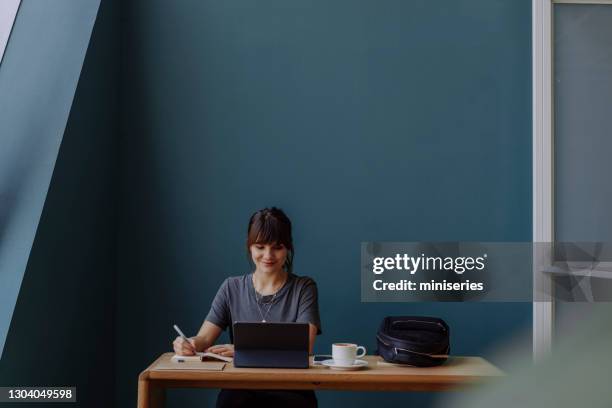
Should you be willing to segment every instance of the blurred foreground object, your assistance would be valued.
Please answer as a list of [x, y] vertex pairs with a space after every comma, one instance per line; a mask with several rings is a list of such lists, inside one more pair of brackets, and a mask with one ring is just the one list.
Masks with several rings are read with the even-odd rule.
[[444, 407], [471, 408], [503, 408], [508, 407], [567, 408], [586, 407], [591, 408], [612, 406], [612, 389], [609, 375], [612, 365], [612, 303], [593, 304], [593, 313], [582, 316], [582, 321], [578, 321], [572, 333], [565, 333], [558, 336], [558, 343], [549, 357], [536, 365], [530, 360], [526, 359], [502, 382], [442, 401], [440, 405]]

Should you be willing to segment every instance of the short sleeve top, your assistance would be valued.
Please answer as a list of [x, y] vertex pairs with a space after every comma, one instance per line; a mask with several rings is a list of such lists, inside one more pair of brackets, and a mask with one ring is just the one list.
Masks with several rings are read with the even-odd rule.
[[235, 322], [259, 322], [264, 320], [268, 322], [295, 322], [310, 323], [317, 327], [317, 334], [322, 334], [319, 310], [317, 285], [311, 277], [299, 276], [289, 273], [286, 283], [274, 295], [262, 296], [256, 293], [253, 283], [253, 273], [246, 275], [228, 278], [223, 282], [214, 298], [206, 320], [218, 326], [224, 330]]

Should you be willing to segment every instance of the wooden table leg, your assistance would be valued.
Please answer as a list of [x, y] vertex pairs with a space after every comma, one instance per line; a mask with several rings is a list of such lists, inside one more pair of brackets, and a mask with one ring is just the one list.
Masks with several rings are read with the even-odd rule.
[[156, 386], [153, 382], [149, 380], [147, 373], [144, 373], [140, 375], [138, 382], [138, 397], [137, 408], [163, 408], [165, 404], [165, 391], [163, 388]]

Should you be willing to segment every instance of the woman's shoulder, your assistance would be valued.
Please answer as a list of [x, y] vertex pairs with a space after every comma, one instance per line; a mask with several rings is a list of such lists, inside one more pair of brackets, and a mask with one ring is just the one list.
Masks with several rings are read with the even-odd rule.
[[226, 287], [230, 290], [242, 289], [246, 288], [247, 283], [249, 278], [251, 275], [249, 272], [249, 274], [234, 276], [227, 277], [221, 285]]
[[253, 274], [249, 273], [248, 274], [232, 276], [226, 278], [225, 280], [228, 282], [244, 282]]
[[303, 287], [316, 286], [316, 282], [315, 281], [312, 277], [306, 276], [301, 276], [293, 274], [291, 274], [291, 276], [295, 286], [299, 287]]

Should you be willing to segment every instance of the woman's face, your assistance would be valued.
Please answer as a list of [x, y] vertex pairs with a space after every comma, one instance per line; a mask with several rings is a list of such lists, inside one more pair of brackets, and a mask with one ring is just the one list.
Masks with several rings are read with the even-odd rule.
[[284, 266], [287, 256], [288, 251], [283, 244], [270, 243], [266, 244], [261, 243], [257, 243], [250, 246], [250, 253], [257, 270], [261, 272], [270, 273], [280, 272]]

